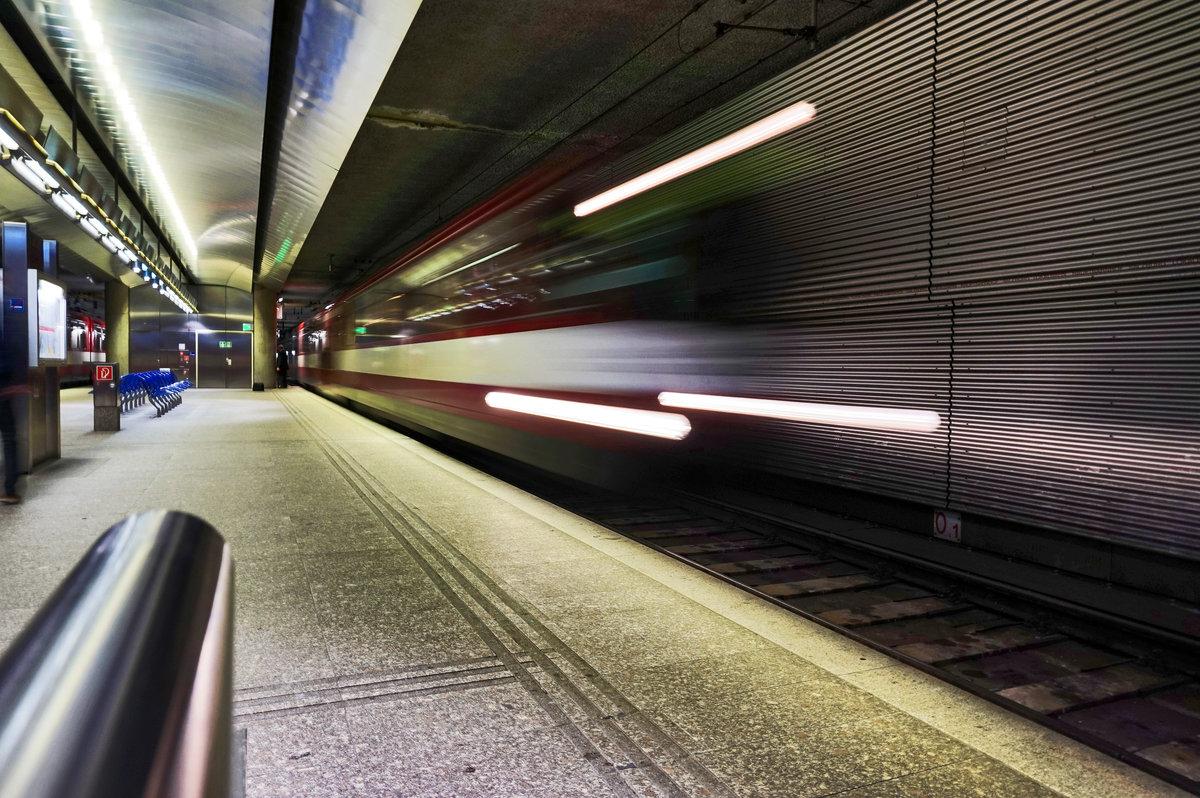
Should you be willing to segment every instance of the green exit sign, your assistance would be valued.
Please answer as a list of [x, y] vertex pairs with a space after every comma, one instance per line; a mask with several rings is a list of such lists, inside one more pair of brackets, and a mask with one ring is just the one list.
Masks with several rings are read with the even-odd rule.
[[356, 327], [355, 329], [355, 333], [359, 335], [362, 335], [367, 333], [366, 327]]
[[243, 323], [242, 326], [243, 331], [252, 331], [252, 324], [250, 323]]
[[229, 341], [219, 341], [219, 348], [225, 349], [232, 348], [232, 343]]

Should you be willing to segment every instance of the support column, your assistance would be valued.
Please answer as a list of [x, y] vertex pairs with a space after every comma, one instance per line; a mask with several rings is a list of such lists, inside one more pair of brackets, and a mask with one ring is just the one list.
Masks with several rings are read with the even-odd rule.
[[277, 322], [276, 318], [277, 292], [255, 287], [253, 291], [252, 382], [261, 382], [266, 389], [276, 387], [275, 356], [277, 341]]
[[105, 283], [105, 356], [108, 362], [118, 363], [122, 374], [131, 373], [130, 362], [130, 288], [118, 280], [110, 280]]

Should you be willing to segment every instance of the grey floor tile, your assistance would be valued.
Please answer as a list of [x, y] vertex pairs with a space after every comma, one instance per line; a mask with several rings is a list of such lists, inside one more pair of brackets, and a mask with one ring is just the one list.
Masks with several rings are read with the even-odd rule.
[[810, 680], [828, 677], [828, 673], [797, 656], [782, 649], [763, 647], [749, 651], [725, 653], [670, 663], [656, 667], [631, 669], [614, 672], [609, 678], [626, 696], [643, 706], [664, 707], [690, 707], [699, 699], [709, 699], [764, 689], [784, 689]]
[[414, 759], [400, 746], [381, 748], [358, 746], [355, 750], [355, 773], [349, 779], [355, 795], [376, 796], [420, 796], [424, 798], [499, 798], [509, 796], [528, 798], [588, 798], [614, 795], [597, 773], [598, 765], [589, 760], [554, 728], [522, 733], [506, 739], [482, 744], [451, 745], [428, 757]]
[[707, 755], [714, 770], [743, 795], [796, 797], [825, 795], [872, 784], [972, 758], [977, 754], [968, 747], [905, 715], [893, 711], [862, 720], [835, 726], [788, 732], [780, 728], [775, 735], [757, 735], [744, 745], [716, 750]]
[[1055, 798], [1061, 794], [1047, 788], [988, 757], [976, 757], [966, 761], [892, 779], [838, 794], [838, 798]]
[[270, 796], [349, 795], [354, 794], [343, 789], [351, 750], [346, 722], [340, 710], [335, 708], [301, 715], [288, 715], [241, 721], [238, 725], [246, 730], [245, 794], [250, 798]]
[[558, 614], [555, 621], [559, 634], [594, 667], [605, 673], [623, 672], [631, 668], [648, 668], [706, 655], [726, 654], [771, 647], [762, 638], [727, 620], [704, 611], [687, 613], [687, 623], [679, 623], [671, 609], [681, 606], [675, 601], [669, 601], [660, 608], [653, 606], [639, 611], [583, 613], [569, 616]]
[[691, 700], [666, 701], [646, 713], [684, 729], [694, 741], [692, 751], [714, 750], [738, 745], [747, 740], [766, 741], [778, 734], [801, 736], [814, 731], [867, 720], [894, 712], [886, 703], [835, 678], [826, 677], [779, 687], [717, 695], [696, 696]]
[[585, 558], [502, 568], [497, 571], [508, 583], [525, 595], [535, 600], [587, 592], [608, 592], [614, 590], [662, 596], [663, 585], [628, 566], [597, 553], [584, 551]]
[[396, 697], [389, 700], [347, 706], [345, 713], [353, 744], [409, 750], [415, 758], [447, 748], [504, 739], [521, 732], [548, 728], [554, 725], [548, 715], [522, 686], [510, 683], [455, 691]]
[[336, 672], [330, 654], [324, 631], [315, 620], [292, 616], [276, 616], [259, 621], [250, 614], [238, 610], [238, 620], [235, 626], [235, 653], [234, 682], [237, 689], [270, 684], [289, 683], [334, 676]]
[[323, 631], [333, 663], [340, 674], [367, 673], [426, 663], [462, 660], [488, 655], [492, 653], [456, 610], [449, 608], [430, 609], [413, 612], [398, 606], [362, 605], [359, 612], [341, 614], [335, 617], [324, 615]]
[[335, 596], [344, 593], [352, 593], [364, 586], [376, 589], [379, 582], [391, 581], [400, 591], [415, 585], [433, 584], [422, 568], [408, 553], [401, 549], [383, 549], [351, 550], [335, 552], [307, 553], [303, 559], [310, 583], [315, 593], [320, 595]]

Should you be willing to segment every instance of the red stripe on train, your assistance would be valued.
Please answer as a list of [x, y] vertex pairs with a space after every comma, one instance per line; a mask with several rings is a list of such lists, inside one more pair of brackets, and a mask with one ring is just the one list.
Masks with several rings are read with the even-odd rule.
[[679, 442], [650, 438], [641, 435], [495, 409], [487, 406], [483, 398], [490, 391], [505, 391], [575, 401], [661, 411], [655, 394], [600, 394], [558, 391], [529, 391], [503, 386], [427, 380], [301, 366], [297, 371], [298, 381], [319, 388], [348, 388], [366, 392], [395, 403], [404, 403], [487, 422], [522, 431], [612, 451], [645, 453], [679, 449]]

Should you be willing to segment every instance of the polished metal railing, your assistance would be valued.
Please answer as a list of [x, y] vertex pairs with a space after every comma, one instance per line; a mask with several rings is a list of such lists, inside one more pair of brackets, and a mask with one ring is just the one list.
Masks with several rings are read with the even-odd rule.
[[205, 521], [181, 512], [153, 511], [134, 515], [109, 529], [89, 550], [0, 660], [0, 798], [95, 798], [115, 796], [227, 796], [231, 788], [233, 569], [229, 546]]

